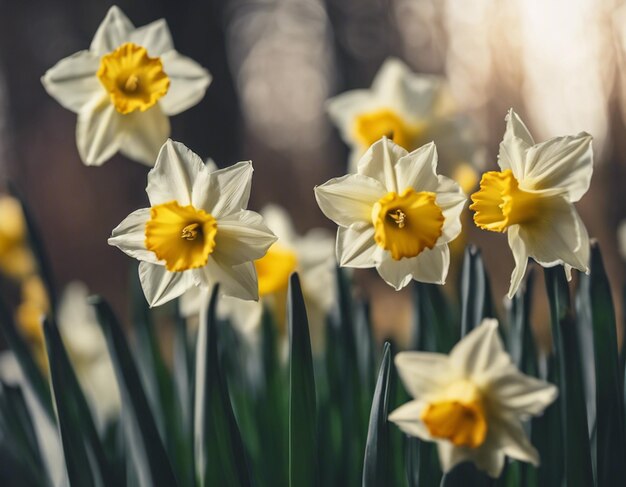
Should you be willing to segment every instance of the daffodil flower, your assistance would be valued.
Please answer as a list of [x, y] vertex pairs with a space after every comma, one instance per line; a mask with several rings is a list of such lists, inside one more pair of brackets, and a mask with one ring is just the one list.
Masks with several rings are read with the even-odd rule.
[[358, 161], [371, 145], [385, 135], [407, 150], [412, 151], [432, 140], [437, 144], [441, 163], [445, 164], [450, 176], [459, 182], [465, 191], [471, 191], [478, 179], [475, 167], [480, 158], [472, 127], [468, 120], [457, 113], [445, 79], [439, 76], [414, 74], [408, 66], [398, 59], [390, 58], [385, 61], [373, 81], [371, 88], [348, 91], [328, 100], [327, 109], [330, 117], [338, 128], [343, 139], [351, 148], [349, 172], [356, 172]]
[[458, 184], [436, 172], [437, 156], [435, 145], [430, 143], [410, 153], [385, 137], [372, 145], [359, 162], [357, 173], [333, 179], [315, 188], [317, 202], [324, 214], [339, 226], [336, 242], [336, 255], [341, 266], [357, 268], [375, 267], [383, 279], [397, 290], [403, 288], [413, 279], [424, 282], [444, 284], [450, 261], [448, 243], [458, 236], [461, 230], [460, 215], [466, 199]]
[[168, 140], [161, 149], [155, 165], [148, 175], [147, 193], [152, 207], [134, 211], [113, 231], [108, 243], [140, 261], [139, 274], [143, 290], [150, 306], [157, 306], [177, 297], [194, 286], [209, 288], [219, 282], [223, 294], [250, 300], [258, 299], [257, 277], [253, 261], [261, 258], [277, 237], [267, 228], [259, 214], [245, 209], [249, 199], [253, 168], [251, 162], [240, 162], [230, 167], [212, 172], [197, 155], [182, 144]]
[[161, 146], [170, 134], [169, 116], [175, 115], [193, 106], [201, 100], [211, 80], [209, 73], [198, 64], [174, 50], [171, 35], [164, 18], [137, 29], [117, 6], [112, 6], [99, 27], [88, 50], [80, 51], [62, 60], [46, 72], [42, 79], [45, 90], [61, 104], [78, 115], [76, 137], [79, 154], [85, 165], [101, 165], [119, 151], [130, 158], [151, 166]]
[[557, 397], [557, 387], [519, 372], [506, 352], [499, 337], [497, 320], [487, 319], [454, 347], [449, 355], [420, 352], [401, 352], [396, 356], [395, 363], [405, 388], [414, 399], [392, 412], [389, 417], [403, 432], [426, 441], [436, 442], [442, 469], [447, 472], [457, 464], [466, 461], [474, 462], [478, 468], [497, 478], [503, 469], [505, 455], [518, 460], [538, 465], [540, 460], [537, 450], [532, 446], [522, 426], [522, 421], [541, 414]]
[[510, 110], [506, 118], [507, 128], [499, 152], [498, 161], [501, 171], [491, 171], [484, 174], [480, 183], [480, 190], [471, 196], [473, 203], [469, 208], [475, 212], [474, 221], [479, 228], [495, 232], [506, 232], [516, 265], [512, 275], [508, 297], [512, 298], [517, 290], [524, 275], [529, 256], [546, 268], [564, 263], [568, 274], [572, 267], [587, 273], [590, 252], [588, 233], [573, 204], [585, 194], [589, 187], [593, 169], [592, 137], [584, 132], [574, 136], [558, 137], [536, 144], [523, 122], [514, 111]]

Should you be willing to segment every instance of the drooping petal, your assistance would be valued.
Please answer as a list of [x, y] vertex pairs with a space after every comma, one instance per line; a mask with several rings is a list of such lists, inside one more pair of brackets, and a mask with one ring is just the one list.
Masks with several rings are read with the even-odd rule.
[[127, 157], [134, 160], [142, 163], [148, 166], [154, 165], [160, 150], [170, 134], [170, 125], [169, 118], [163, 113], [157, 104], [145, 112], [137, 111], [124, 115], [120, 124], [124, 134], [123, 140], [120, 147], [120, 151]]
[[534, 190], [561, 188], [569, 202], [576, 202], [586, 193], [589, 187], [593, 171], [593, 159], [592, 136], [584, 132], [575, 136], [557, 137], [536, 145], [528, 151], [524, 177], [522, 181], [527, 180]]
[[405, 388], [413, 398], [422, 398], [439, 389], [449, 381], [453, 372], [449, 366], [449, 360], [447, 356], [443, 354], [424, 352], [400, 352], [396, 356], [394, 361], [403, 384]]
[[407, 261], [412, 259], [403, 259], [406, 261], [395, 260], [390, 256], [386, 256], [383, 260], [376, 265], [376, 269], [385, 282], [391, 286], [397, 291], [405, 287], [409, 284], [413, 277], [411, 273], [411, 268], [407, 265]]
[[99, 56], [106, 54], [114, 50], [124, 43], [129, 41], [131, 32], [134, 30], [134, 26], [125, 14], [116, 6], [112, 6], [97, 30], [90, 46], [90, 50]]
[[170, 50], [162, 55], [163, 68], [170, 81], [170, 85], [167, 94], [158, 102], [165, 113], [171, 116], [176, 115], [195, 105], [203, 98], [212, 78], [208, 71], [191, 59], [181, 55], [174, 50]]
[[496, 445], [491, 445], [487, 441], [483, 446], [473, 453], [472, 460], [478, 469], [485, 472], [494, 479], [500, 477], [505, 463], [505, 456], [504, 452], [498, 449]]
[[519, 116], [511, 109], [510, 109], [506, 117], [506, 130], [502, 141], [500, 145], [498, 157], [498, 164], [502, 170], [511, 169], [515, 177], [518, 181], [523, 179], [527, 151], [534, 145], [534, 141], [531, 135]]
[[451, 179], [440, 175], [438, 178], [438, 186], [436, 190], [436, 203], [441, 209], [444, 216], [444, 224], [442, 230], [442, 234], [436, 243], [438, 245], [450, 242], [456, 238], [462, 230], [461, 215], [467, 201], [467, 198], [458, 183]]
[[375, 266], [377, 262], [376, 258], [377, 254], [377, 246], [374, 240], [374, 228], [371, 226], [355, 226], [346, 228], [342, 227], [338, 228], [336, 243], [336, 254], [339, 265], [343, 267], [362, 268], [369, 268]]
[[539, 454], [535, 447], [531, 444], [520, 422], [517, 418], [506, 415], [496, 418], [491, 418], [490, 423], [490, 433], [493, 438], [493, 441], [497, 443], [499, 448], [509, 457], [538, 466], [540, 462]]
[[253, 262], [247, 262], [243, 264], [232, 266], [222, 263], [215, 259], [210, 257], [206, 266], [202, 268], [193, 270], [194, 275], [198, 283], [207, 287], [211, 287], [218, 283], [220, 284], [220, 290], [221, 294], [247, 300], [258, 300], [258, 282], [255, 268]]
[[212, 172], [210, 175], [208, 185], [204, 186], [194, 185], [194, 192], [197, 192], [198, 197], [194, 199], [195, 203], [213, 215], [218, 219], [239, 211], [246, 208], [249, 200], [251, 187], [253, 169], [251, 161], [242, 161], [232, 166]]
[[103, 92], [101, 97], [90, 100], [81, 110], [78, 114], [76, 129], [76, 138], [77, 146], [81, 159], [86, 165], [93, 166], [101, 165], [113, 156], [119, 149], [123, 139], [123, 133], [120, 129], [122, 115], [118, 113], [110, 102], [108, 96]]
[[555, 400], [558, 394], [558, 389], [553, 385], [541, 380], [522, 374], [512, 365], [495, 370], [489, 380], [489, 387], [498, 409], [507, 413], [511, 413], [524, 418], [541, 414], [549, 404]]
[[511, 300], [519, 288], [519, 287], [525, 274], [528, 263], [529, 254], [525, 242], [519, 235], [520, 229], [519, 225], [514, 225], [507, 231], [508, 242], [513, 254], [515, 262], [515, 268], [512, 274], [509, 289], [507, 296]]
[[398, 181], [396, 173], [396, 165], [399, 159], [407, 155], [409, 153], [403, 148], [387, 138], [383, 137], [369, 148], [361, 158], [358, 164], [358, 174], [369, 177], [383, 184], [387, 192], [401, 192], [403, 188], [398, 188]]
[[340, 226], [347, 227], [355, 223], [363, 223], [372, 224], [372, 205], [387, 193], [384, 187], [378, 180], [358, 174], [349, 174], [342, 177], [332, 179], [321, 185], [315, 187], [315, 194], [318, 205], [326, 217], [330, 219]]
[[442, 471], [446, 473], [453, 469], [457, 465], [465, 461], [469, 461], [473, 460], [472, 450], [468, 448], [464, 448], [458, 447], [446, 440], [436, 441], [437, 445], [438, 455]]
[[215, 241], [216, 245], [213, 257], [226, 265], [238, 265], [242, 263], [259, 259], [265, 255], [268, 249], [277, 239], [270, 229], [264, 224], [263, 219], [258, 213], [247, 210], [242, 210], [219, 220]]
[[426, 426], [421, 422], [420, 417], [421, 413], [425, 405], [423, 401], [413, 400], [399, 407], [389, 414], [388, 420], [393, 422], [405, 433], [414, 437], [429, 441], [433, 441], [430, 435]]
[[546, 200], [545, 208], [541, 219], [531, 225], [520, 225], [519, 235], [525, 244], [529, 255], [544, 267], [550, 267], [561, 263], [565, 263], [583, 272], [588, 272], [590, 250], [588, 233], [574, 206], [561, 197], [553, 197]]
[[438, 185], [438, 180], [436, 172], [437, 162], [437, 150], [434, 143], [430, 142], [398, 160], [395, 169], [399, 186], [398, 190], [402, 191], [406, 188], [411, 187], [417, 191], [425, 191], [436, 192]]
[[498, 333], [498, 321], [494, 319], [484, 319], [482, 323], [468, 334], [459, 342], [454, 347], [450, 353], [450, 362], [457, 370], [462, 372], [478, 385], [488, 380], [490, 371], [495, 368], [509, 365], [511, 362], [510, 358], [506, 353]]
[[145, 262], [140, 262], [139, 267], [139, 275], [143, 291], [150, 307], [159, 306], [173, 299], [178, 297], [194, 285], [193, 277], [191, 272], [168, 272], [164, 266]]
[[83, 50], [63, 59], [47, 71], [41, 80], [46, 91], [58, 102], [67, 109], [77, 113], [94, 98], [100, 98], [103, 93], [103, 88], [96, 75], [100, 62], [99, 58], [89, 51]]
[[143, 47], [147, 50], [150, 57], [158, 57], [174, 49], [173, 40], [169, 28], [165, 19], [159, 19], [136, 29], [129, 34], [129, 41], [139, 46]]
[[209, 173], [200, 157], [181, 143], [167, 140], [160, 150], [155, 165], [148, 175], [148, 182], [146, 190], [152, 207], [153, 206], [176, 200], [181, 205], [192, 205], [197, 208], [203, 208], [197, 203], [194, 192], [195, 187], [200, 189], [208, 187]]
[[150, 208], [145, 208], [134, 211], [129, 215], [112, 231], [112, 235], [108, 240], [108, 244], [117, 247], [128, 255], [139, 260], [157, 264], [158, 262], [154, 252], [147, 250], [145, 242], [146, 238], [145, 231], [146, 222], [150, 219]]
[[420, 282], [440, 284], [444, 284], [447, 276], [450, 262], [450, 255], [448, 246], [446, 244], [438, 245], [431, 249], [426, 249], [414, 258], [410, 259], [411, 263], [411, 273], [414, 279]]

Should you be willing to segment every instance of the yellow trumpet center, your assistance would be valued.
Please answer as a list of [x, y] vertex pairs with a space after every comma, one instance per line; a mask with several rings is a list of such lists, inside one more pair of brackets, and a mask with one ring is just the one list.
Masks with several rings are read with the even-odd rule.
[[175, 201], [151, 207], [151, 217], [145, 227], [145, 244], [147, 249], [153, 252], [159, 260], [165, 261], [166, 270], [174, 272], [183, 271], [204, 266], [216, 246], [217, 222], [213, 216], [201, 209], [197, 209], [190, 205], [186, 206], [181, 206]]
[[269, 249], [265, 256], [260, 259], [256, 260], [254, 264], [257, 272], [259, 291], [259, 296], [264, 296], [287, 289], [289, 281], [289, 277], [296, 268], [297, 264], [297, 257], [295, 253], [275, 242]]
[[480, 393], [477, 387], [468, 381], [460, 381], [452, 386], [445, 399], [430, 403], [423, 409], [420, 418], [433, 437], [447, 439], [456, 446], [476, 448], [484, 443], [488, 427], [484, 408]]
[[400, 194], [391, 191], [372, 206], [372, 219], [375, 231], [374, 237], [377, 244], [390, 252], [393, 259], [399, 260], [405, 257], [414, 257], [427, 248], [433, 248], [442, 233], [444, 218], [442, 211], [435, 201], [436, 197], [433, 192], [416, 192], [411, 188], [407, 188]]
[[375, 111], [363, 113], [356, 117], [353, 124], [353, 132], [356, 139], [365, 146], [368, 147], [385, 136], [404, 148], [410, 152], [420, 146], [420, 140], [423, 134], [425, 126], [416, 124], [409, 123], [392, 110], [387, 108], [383, 108]]
[[543, 198], [539, 195], [520, 189], [518, 182], [509, 168], [508, 169], [502, 172], [492, 171], [483, 174], [480, 184], [480, 189], [470, 197], [473, 202], [469, 208], [475, 212], [474, 217], [475, 224], [482, 229], [497, 232], [503, 232], [511, 225], [528, 223], [534, 221], [541, 215], [543, 208], [542, 202]]
[[127, 114], [137, 110], [144, 111], [151, 107], [162, 97], [166, 94], [169, 88], [170, 81], [163, 69], [161, 59], [149, 57], [146, 49], [133, 43], [125, 43], [114, 51], [105, 55], [101, 59], [97, 75], [102, 84], [109, 94], [112, 103], [118, 112]]

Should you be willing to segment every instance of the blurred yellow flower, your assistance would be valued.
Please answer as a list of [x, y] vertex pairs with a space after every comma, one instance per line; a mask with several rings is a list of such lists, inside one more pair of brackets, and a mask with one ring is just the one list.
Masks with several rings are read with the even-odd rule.
[[21, 301], [15, 312], [15, 319], [21, 333], [28, 342], [35, 356], [38, 365], [45, 371], [48, 366], [42, 322], [43, 318], [49, 311], [50, 305], [47, 293], [44, 284], [40, 277], [35, 274], [22, 281], [21, 288]]
[[470, 461], [493, 478], [500, 477], [506, 456], [538, 466], [540, 458], [537, 451], [531, 444], [522, 426], [522, 421], [541, 414], [557, 397], [557, 388], [553, 385], [523, 374], [513, 364], [499, 337], [497, 320], [487, 319], [454, 347], [449, 355], [420, 352], [401, 352], [396, 356], [395, 363], [405, 388], [414, 399], [392, 412], [388, 417], [405, 433], [437, 444], [441, 466], [445, 473], [461, 462]]
[[21, 206], [18, 200], [9, 196], [0, 196], [0, 272], [10, 277], [20, 279], [25, 277], [33, 273], [35, 268], [34, 259], [28, 245], [26, 238], [26, 227], [24, 217]]
[[179, 296], [194, 286], [209, 289], [218, 282], [223, 294], [249, 300], [258, 300], [257, 276], [253, 262], [263, 256], [276, 239], [259, 214], [245, 209], [249, 198], [253, 168], [251, 162], [241, 162], [225, 169], [213, 171], [194, 153], [182, 144], [168, 140], [160, 151], [155, 165], [149, 173], [146, 191], [152, 207], [136, 210], [114, 229], [108, 242], [140, 261], [139, 274], [143, 290], [150, 306], [158, 306]]
[[588, 273], [589, 251], [589, 238], [586, 229], [573, 204], [585, 194], [589, 187], [593, 170], [593, 155], [590, 135], [584, 132], [574, 136], [558, 137], [536, 144], [523, 122], [514, 111], [510, 110], [506, 118], [507, 127], [500, 149], [498, 160], [501, 171], [490, 171], [483, 175], [480, 184], [480, 190], [471, 196], [473, 203], [469, 208], [475, 212], [474, 221], [479, 228], [495, 232], [507, 232], [509, 244], [512, 250], [516, 265], [512, 275], [508, 297], [513, 297], [524, 275], [529, 256], [545, 267], [564, 264], [568, 273], [572, 267]]
[[159, 150], [170, 134], [169, 116], [176, 115], [198, 103], [202, 98], [211, 80], [209, 73], [194, 61], [181, 55], [175, 50], [166, 22], [162, 19], [137, 29], [117, 6], [113, 6], [99, 27], [89, 48], [62, 60], [46, 72], [41, 81], [48, 93], [62, 105], [78, 115], [76, 135], [78, 150], [82, 161], [87, 165], [101, 165], [118, 151], [130, 158], [152, 166]]
[[437, 152], [434, 144], [430, 143], [410, 153], [395, 143], [384, 137], [372, 145], [359, 161], [357, 173], [333, 179], [314, 189], [317, 201], [325, 215], [339, 225], [336, 244], [337, 258], [341, 266], [359, 268], [375, 267], [382, 278], [397, 290], [403, 288], [413, 279], [423, 282], [443, 284], [447, 275], [450, 258], [448, 244], [457, 237], [461, 230], [460, 218], [466, 199], [458, 184], [446, 177], [437, 174]]

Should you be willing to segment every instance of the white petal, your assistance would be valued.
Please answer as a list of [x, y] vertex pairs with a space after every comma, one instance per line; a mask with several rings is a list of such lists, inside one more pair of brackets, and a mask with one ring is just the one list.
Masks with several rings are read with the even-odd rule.
[[575, 136], [557, 137], [536, 145], [528, 151], [524, 177], [524, 184], [530, 184], [532, 188], [537, 190], [559, 188], [566, 192], [568, 201], [576, 202], [586, 193], [589, 188], [593, 170], [593, 161], [592, 138], [588, 133], [581, 133]]
[[489, 378], [489, 373], [495, 368], [505, 366], [511, 363], [511, 359], [505, 351], [501, 340], [498, 333], [498, 321], [494, 319], [484, 319], [482, 323], [468, 334], [459, 342], [454, 347], [450, 353], [450, 361], [457, 370], [462, 372], [476, 382], [482, 382]]
[[255, 268], [252, 262], [247, 262], [243, 264], [234, 266], [225, 265], [210, 256], [206, 267], [194, 270], [194, 275], [197, 282], [203, 286], [212, 287], [219, 282], [221, 294], [247, 300], [258, 300], [258, 282]]
[[159, 102], [165, 113], [171, 116], [178, 114], [197, 104], [203, 98], [212, 78], [208, 71], [191, 59], [181, 55], [173, 49], [160, 56], [163, 63], [163, 68], [170, 80], [170, 85], [167, 93]]
[[494, 402], [500, 410], [523, 417], [540, 415], [556, 398], [558, 394], [557, 387], [547, 382], [520, 373], [513, 364], [494, 371], [489, 380], [489, 388]]
[[[171, 50], [174, 49], [172, 38], [169, 28], [165, 19], [160, 19], [140, 27], [131, 32], [129, 36], [130, 41], [137, 45], [145, 48], [151, 57], [158, 57]], [[169, 74], [166, 69], [166, 74]]]
[[188, 317], [199, 314], [204, 307], [208, 306], [210, 295], [210, 289], [206, 287], [202, 287], [194, 285], [183, 294], [181, 296], [179, 300], [180, 312], [183, 317]]
[[297, 235], [293, 226], [288, 212], [284, 208], [274, 204], [269, 204], [262, 208], [260, 212], [266, 225], [276, 235], [283, 246], [292, 247], [297, 238]]
[[124, 135], [121, 129], [121, 120], [123, 115], [119, 114], [111, 103], [107, 94], [103, 92], [102, 97], [94, 98], [87, 103], [78, 114], [76, 129], [76, 135], [77, 147], [82, 161], [87, 165], [99, 166], [112, 157], [119, 149]]
[[356, 222], [371, 224], [372, 220], [371, 213], [373, 205], [387, 192], [382, 184], [377, 180], [358, 174], [349, 174], [342, 177], [332, 179], [321, 185], [315, 187], [315, 195], [318, 204], [325, 216], [341, 226], [348, 227]]
[[437, 241], [437, 245], [450, 242], [456, 238], [462, 230], [461, 215], [467, 201], [467, 197], [458, 184], [453, 180], [444, 176], [438, 176], [438, 186], [436, 190], [436, 203], [441, 209], [444, 216], [444, 224], [442, 230], [442, 234]]
[[519, 235], [523, 240], [530, 256], [543, 266], [548, 267], [562, 263], [566, 263], [583, 272], [588, 272], [589, 256], [589, 239], [587, 231], [574, 206], [561, 197], [553, 197], [546, 201], [546, 207], [543, 211], [541, 220], [530, 225], [520, 225]]
[[389, 414], [388, 419], [394, 423], [405, 433], [411, 436], [420, 438], [427, 441], [433, 441], [426, 426], [420, 421], [420, 416], [425, 404], [421, 401], [414, 400], [402, 405]]
[[124, 115], [121, 121], [121, 126], [123, 127], [124, 135], [120, 149], [121, 153], [129, 158], [137, 161], [149, 166], [154, 166], [156, 160], [160, 150], [170, 134], [170, 126], [169, 119], [162, 111], [157, 104], [144, 112], [137, 111]]
[[519, 288], [525, 274], [527, 267], [529, 255], [524, 240], [519, 235], [520, 228], [519, 225], [515, 225], [508, 229], [507, 236], [509, 245], [512, 251], [515, 262], [515, 268], [512, 274], [510, 284], [509, 290], [507, 295], [509, 299], [512, 299]]
[[398, 373], [405, 388], [413, 398], [421, 398], [437, 390], [448, 383], [452, 372], [449, 367], [449, 357], [443, 354], [424, 352], [401, 352], [396, 355], [394, 360]]
[[384, 259], [376, 265], [377, 271], [384, 281], [398, 291], [405, 287], [409, 284], [413, 277], [411, 273], [411, 266], [410, 259], [394, 260], [387, 252]]
[[130, 40], [130, 33], [134, 30], [134, 26], [118, 6], [112, 6], [108, 11], [106, 16], [98, 28], [90, 46], [90, 50], [99, 56], [106, 54], [116, 49], [124, 43]]
[[154, 168], [148, 173], [148, 182], [146, 190], [152, 207], [154, 206], [175, 200], [182, 205], [192, 205], [199, 209], [204, 205], [198, 205], [194, 194], [196, 186], [200, 190], [208, 187], [209, 172], [200, 158], [182, 143], [167, 140], [160, 150]]
[[433, 249], [426, 249], [417, 256], [409, 259], [404, 259], [398, 262], [402, 262], [406, 260], [406, 264], [414, 280], [421, 282], [439, 284], [444, 284], [447, 276], [450, 262], [450, 254], [447, 244], [436, 245]]
[[111, 236], [108, 240], [108, 244], [117, 247], [128, 255], [136, 259], [156, 264], [158, 261], [154, 252], [147, 250], [145, 246], [145, 227], [146, 223], [150, 218], [150, 208], [145, 208], [134, 211], [129, 215], [114, 229]]
[[526, 156], [527, 151], [534, 145], [534, 141], [527, 128], [517, 114], [511, 108], [506, 117], [506, 130], [500, 146], [498, 158], [498, 164], [502, 170], [511, 169], [514, 175], [518, 181], [523, 179]]
[[139, 275], [143, 291], [150, 307], [159, 306], [178, 297], [194, 285], [192, 273], [188, 271], [178, 272], [168, 272], [164, 266], [145, 262], [140, 262], [139, 267]]
[[48, 93], [67, 109], [77, 113], [91, 100], [95, 97], [100, 97], [104, 90], [96, 75], [100, 62], [99, 58], [89, 51], [83, 50], [63, 59], [47, 71], [42, 78], [42, 84]]
[[453, 469], [457, 465], [465, 461], [473, 461], [473, 451], [468, 448], [457, 447], [453, 444], [445, 440], [437, 441], [438, 454], [441, 468], [444, 473], [446, 473]]
[[326, 101], [326, 109], [332, 121], [338, 128], [342, 137], [346, 143], [353, 145], [358, 145], [358, 157], [362, 154], [363, 150], [360, 146], [360, 142], [355, 139], [354, 124], [356, 117], [361, 114], [376, 110], [381, 108], [381, 103], [377, 100], [376, 95], [369, 90], [353, 90], [341, 94]]
[[[203, 187], [204, 194], [196, 200], [198, 205], [203, 208], [217, 218], [237, 212], [246, 208], [249, 200], [251, 187], [253, 169], [251, 161], [242, 161], [232, 166], [212, 172], [209, 178], [209, 182], [207, 186]], [[200, 187], [194, 185], [194, 191], [199, 191]]]
[[268, 249], [277, 239], [268, 227], [264, 224], [263, 219], [258, 213], [247, 210], [243, 210], [218, 220], [214, 257], [224, 264], [231, 265], [236, 265], [259, 259], [265, 255]]
[[538, 466], [540, 462], [539, 453], [530, 442], [518, 419], [512, 417], [503, 417], [496, 419], [492, 417], [489, 424], [490, 434], [494, 437], [493, 441], [497, 442], [499, 448], [509, 457]]
[[399, 188], [396, 172], [396, 165], [399, 159], [409, 154], [405, 149], [391, 141], [388, 138], [384, 137], [372, 145], [365, 153], [360, 160], [358, 164], [358, 174], [366, 176], [378, 181], [383, 184], [387, 192], [395, 191], [396, 192], [402, 191], [403, 188]]
[[374, 240], [374, 226], [354, 226], [349, 228], [339, 227], [338, 229], [336, 243], [336, 254], [339, 265], [343, 267], [362, 268], [368, 268], [376, 266], [377, 245]]
[[426, 191], [435, 192], [438, 187], [438, 180], [436, 172], [437, 162], [437, 152], [435, 143], [431, 142], [403, 157], [397, 162], [395, 170], [397, 175], [398, 189], [401, 193], [404, 189], [411, 187], [416, 191]]
[[497, 448], [497, 445], [484, 444], [481, 448], [474, 452], [472, 460], [478, 469], [483, 471], [493, 478], [497, 478], [501, 475], [505, 462], [505, 454]]

